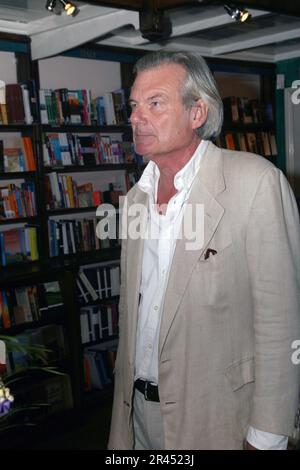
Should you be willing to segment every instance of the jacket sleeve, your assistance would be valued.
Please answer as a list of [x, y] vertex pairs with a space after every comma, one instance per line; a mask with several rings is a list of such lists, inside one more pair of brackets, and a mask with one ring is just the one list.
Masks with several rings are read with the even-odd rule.
[[255, 388], [250, 425], [261, 430], [280, 435], [290, 435], [293, 429], [295, 415], [297, 407], [299, 390], [299, 365], [292, 363], [293, 342], [300, 339], [300, 238], [298, 209], [291, 189], [283, 173], [274, 167], [264, 172], [258, 183], [251, 209], [247, 229], [246, 250], [252, 291], [255, 347]]

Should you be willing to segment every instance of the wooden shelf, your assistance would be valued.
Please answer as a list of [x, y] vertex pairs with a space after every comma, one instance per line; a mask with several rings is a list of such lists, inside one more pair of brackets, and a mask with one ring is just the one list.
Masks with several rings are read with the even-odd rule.
[[119, 299], [119, 295], [115, 295], [117, 296], [113, 296], [100, 299], [100, 298], [97, 300], [92, 302], [84, 303], [79, 303], [80, 308], [84, 307], [95, 306], [99, 305], [106, 302], [111, 302], [118, 301]]
[[79, 208], [66, 208], [51, 210], [47, 210], [47, 215], [49, 216], [60, 215], [76, 213], [89, 212], [96, 212], [98, 206], [93, 206], [95, 207]]
[[11, 123], [6, 125], [4, 124], [0, 124], [0, 132], [19, 132], [21, 133], [25, 131], [28, 132], [28, 131], [32, 131], [37, 124], [37, 123], [30, 124], [20, 123]]
[[139, 167], [139, 165], [135, 163], [120, 163], [116, 164], [110, 163], [103, 163], [105, 164], [93, 165], [89, 166], [83, 165], [56, 166], [50, 167], [44, 167], [46, 174], [53, 172], [61, 173], [84, 172], [108, 171], [126, 170], [127, 171], [136, 171]]
[[55, 265], [45, 265], [42, 261], [38, 260], [39, 261], [26, 261], [18, 263], [12, 264], [6, 266], [0, 270], [0, 283], [1, 287], [11, 287], [11, 284], [14, 283], [14, 285], [30, 285], [31, 282], [45, 282], [54, 278], [56, 274], [62, 267], [55, 267]]
[[116, 340], [118, 339], [118, 335], [113, 335], [108, 337], [86, 343], [82, 343], [81, 345], [82, 349], [89, 348], [100, 344], [104, 344], [109, 341]]
[[25, 171], [23, 172], [0, 172], [0, 180], [19, 179], [25, 179], [34, 178], [36, 174], [36, 172], [34, 171]]
[[54, 132], [58, 133], [71, 132], [79, 132], [77, 133], [84, 132], [101, 133], [105, 134], [110, 133], [119, 133], [130, 132], [131, 128], [130, 124], [124, 124], [103, 126], [98, 125], [64, 124], [60, 125], [56, 124], [53, 125], [49, 124], [42, 124], [42, 128], [44, 132]]
[[65, 255], [60, 256], [51, 258], [51, 263], [56, 264], [54, 263], [60, 264], [61, 267], [73, 266], [77, 266], [111, 260], [112, 261], [118, 260], [120, 256], [121, 247], [117, 246], [112, 248], [105, 248], [98, 250], [93, 250], [86, 252], [79, 252], [75, 254]]
[[40, 319], [21, 323], [14, 325], [12, 325], [8, 328], [0, 328], [0, 334], [4, 334], [15, 335], [19, 334], [26, 329], [39, 327], [47, 325], [51, 323], [56, 323], [63, 324], [64, 312], [64, 304], [60, 305], [62, 306], [50, 308], [51, 312], [44, 310]]
[[240, 122], [224, 122], [222, 129], [222, 132], [230, 132], [228, 131], [237, 132], [250, 132], [265, 131], [269, 131], [274, 130], [274, 123], [255, 123], [247, 124]]
[[33, 224], [38, 222], [39, 218], [36, 216], [30, 216], [28, 217], [10, 218], [5, 219], [5, 218], [2, 219], [1, 217], [0, 221], [0, 225], [15, 224], [22, 223], [26, 223]]

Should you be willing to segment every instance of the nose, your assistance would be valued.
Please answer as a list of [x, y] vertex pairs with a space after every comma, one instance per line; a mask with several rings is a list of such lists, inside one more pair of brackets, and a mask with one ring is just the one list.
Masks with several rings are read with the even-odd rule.
[[135, 106], [131, 111], [130, 120], [131, 124], [145, 123], [147, 121], [147, 117], [145, 111], [142, 106]]

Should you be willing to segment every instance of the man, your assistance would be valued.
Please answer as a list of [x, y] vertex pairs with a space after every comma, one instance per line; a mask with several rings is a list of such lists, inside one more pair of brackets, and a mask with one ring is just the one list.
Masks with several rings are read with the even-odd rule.
[[[130, 99], [132, 111], [131, 120], [136, 151], [150, 160], [140, 180], [128, 193], [124, 215], [127, 237], [123, 240], [121, 262], [120, 338], [115, 371], [115, 391], [109, 449], [286, 449], [288, 435], [292, 432], [299, 391], [299, 368], [292, 360], [296, 340], [300, 338], [299, 325], [300, 244], [298, 212], [292, 192], [283, 174], [264, 158], [249, 153], [221, 150], [208, 141], [220, 132], [222, 124], [222, 104], [212, 76], [204, 61], [198, 54], [178, 52], [156, 52], [142, 58], [136, 65], [136, 76]], [[131, 231], [133, 227], [140, 230], [140, 237]], [[195, 244], [191, 242], [191, 234], [196, 236]], [[140, 211], [139, 221], [134, 217]]]

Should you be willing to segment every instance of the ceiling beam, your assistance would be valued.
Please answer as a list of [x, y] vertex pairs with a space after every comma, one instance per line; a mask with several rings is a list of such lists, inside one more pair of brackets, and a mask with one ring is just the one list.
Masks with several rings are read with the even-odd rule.
[[[167, 45], [162, 47], [163, 49], [172, 50], [183, 50], [199, 52], [202, 56], [214, 58], [215, 57], [221, 57], [215, 55], [209, 41], [201, 41], [194, 38], [174, 38], [173, 40], [169, 41]], [[250, 50], [252, 51], [235, 52], [231, 54], [222, 55], [221, 59], [230, 59], [250, 61], [267, 62], [271, 63], [275, 62], [275, 55], [268, 52], [264, 50]]]
[[[204, 11], [200, 9], [196, 10], [193, 10], [194, 14], [188, 11], [176, 12], [169, 15], [172, 23], [172, 33], [171, 37], [175, 37], [186, 34], [190, 34], [194, 32], [203, 30], [222, 25], [231, 23], [232, 19], [225, 12], [223, 8], [218, 9], [218, 6], [216, 9]], [[115, 41], [126, 43], [126, 45], [134, 46], [135, 45], [147, 44], [149, 42], [143, 38], [139, 30], [134, 31], [134, 30], [125, 29], [121, 32], [116, 31], [114, 38], [105, 39], [102, 43], [108, 45], [115, 45]]]
[[234, 37], [229, 37], [227, 40], [223, 39], [214, 42], [213, 49], [214, 55], [218, 55], [265, 45], [287, 40], [300, 37], [300, 21], [292, 25], [276, 26], [259, 31], [253, 31], [249, 33], [241, 34]]
[[289, 44], [290, 45], [280, 44], [276, 45], [275, 52], [275, 58], [276, 62], [283, 60], [291, 59], [295, 58], [299, 58], [300, 43], [298, 43], [293, 45]]
[[85, 4], [80, 4], [80, 14], [74, 17], [63, 14], [58, 15], [51, 12], [45, 12], [45, 16], [42, 17], [36, 20], [30, 21], [27, 24], [27, 30], [29, 35], [33, 35], [47, 31], [58, 29], [62, 27], [66, 27], [74, 25], [96, 17], [111, 13], [114, 13], [119, 10], [112, 8], [99, 7]]
[[274, 52], [271, 51], [263, 48], [258, 48], [260, 49], [256, 49], [243, 51], [234, 52], [230, 54], [222, 55], [222, 59], [248, 61], [275, 63], [276, 59]]
[[84, 20], [78, 16], [76, 17], [77, 21], [66, 23], [64, 19], [63, 24], [54, 19], [52, 20], [57, 22], [55, 28], [53, 25], [44, 31], [39, 30], [31, 31], [31, 48], [33, 60], [49, 57], [63, 52], [95, 40], [100, 36], [109, 33], [119, 27], [132, 24], [135, 28], [139, 28], [139, 22], [138, 13], [133, 11], [112, 9], [102, 8], [98, 8], [98, 16], [90, 17]]
[[[215, 27], [233, 23], [232, 20], [222, 7], [215, 7], [207, 10], [198, 9], [194, 9], [192, 11], [185, 10], [173, 12], [169, 14], [172, 24], [172, 31], [171, 38], [193, 33]], [[104, 39], [103, 41], [100, 40], [99, 44], [116, 46], [116, 44], [124, 43], [130, 47], [149, 43], [143, 38], [139, 30], [135, 30], [123, 29], [121, 32], [116, 31], [116, 32], [113, 38]], [[251, 10], [252, 17], [257, 17], [265, 14], [269, 12], [257, 10]]]
[[11, 21], [5, 20], [0, 20], [0, 31], [4, 33], [17, 34], [24, 35], [28, 35], [27, 25], [23, 23], [16, 23]]
[[[143, 9], [145, 2], [144, 0], [85, 0], [85, 2], [89, 4], [103, 6], [107, 6], [124, 9], [140, 11]], [[152, 0], [155, 5], [159, 10], [164, 9], [162, 10], [176, 7], [197, 4], [203, 2], [203, 0]], [[209, 1], [204, 1], [204, 3], [209, 3]]]
[[[223, 7], [214, 7], [213, 9], [203, 10], [199, 5], [199, 9], [194, 9], [188, 13], [184, 14], [184, 12], [174, 12], [174, 14], [169, 14], [173, 25], [172, 37], [201, 31], [216, 27], [222, 26], [228, 24], [232, 24], [232, 19], [225, 11]], [[254, 10], [250, 10], [251, 16], [253, 17], [257, 17], [268, 14], [268, 11]]]

